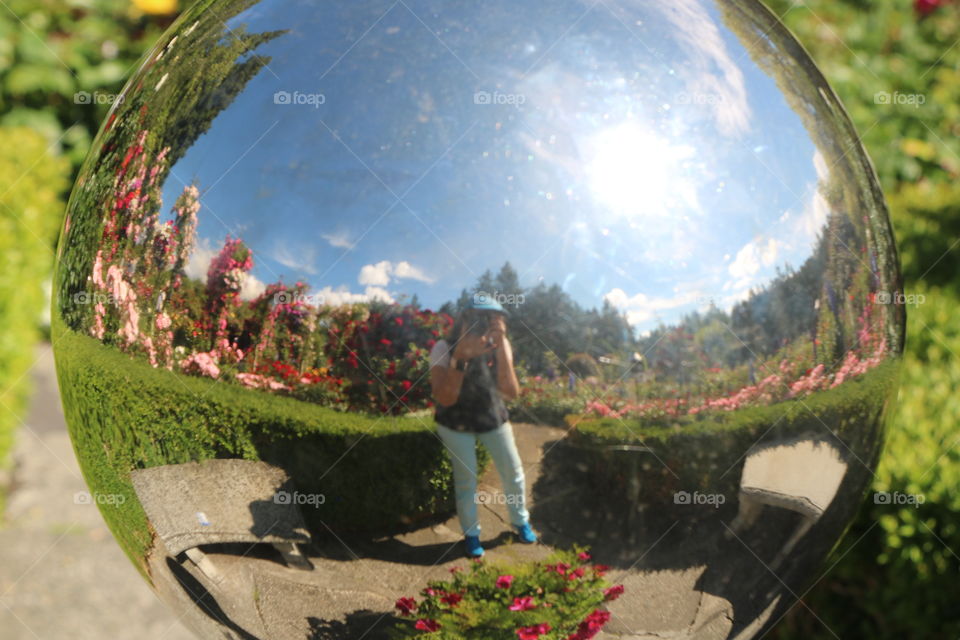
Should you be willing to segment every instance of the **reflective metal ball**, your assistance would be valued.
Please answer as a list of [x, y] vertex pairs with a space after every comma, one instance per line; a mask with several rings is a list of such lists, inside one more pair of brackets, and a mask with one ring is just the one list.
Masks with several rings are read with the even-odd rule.
[[468, 2], [421, 0], [294, 3], [202, 0], [186, 11], [145, 59], [104, 122], [71, 197], [58, 253], [53, 321], [58, 376], [73, 441], [88, 483], [118, 541], [155, 590], [203, 637], [272, 639], [385, 637], [542, 638], [630, 637], [751, 638], [770, 627], [791, 607], [854, 515], [873, 474], [894, 390], [905, 325], [898, 262], [884, 203], [869, 161], [835, 95], [801, 47], [774, 17], [755, 0]]

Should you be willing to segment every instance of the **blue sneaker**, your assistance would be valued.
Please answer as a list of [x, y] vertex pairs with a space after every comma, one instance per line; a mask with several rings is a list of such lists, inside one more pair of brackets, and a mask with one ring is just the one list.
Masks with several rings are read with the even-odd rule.
[[465, 536], [465, 546], [467, 555], [472, 558], [478, 558], [484, 556], [484, 550], [480, 542], [480, 538], [477, 536]]
[[521, 541], [527, 544], [531, 544], [537, 542], [538, 538], [528, 523], [518, 526], [515, 525], [516, 532]]

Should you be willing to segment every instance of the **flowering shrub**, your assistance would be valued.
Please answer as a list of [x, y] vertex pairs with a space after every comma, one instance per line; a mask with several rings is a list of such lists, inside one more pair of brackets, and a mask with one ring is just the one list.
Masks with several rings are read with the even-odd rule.
[[394, 630], [397, 638], [420, 638], [435, 640], [491, 639], [546, 640], [586, 640], [595, 636], [608, 621], [610, 614], [602, 608], [605, 602], [617, 599], [624, 592], [623, 585], [612, 585], [603, 577], [608, 567], [590, 563], [591, 557], [585, 549], [577, 547], [570, 551], [556, 551], [546, 561], [509, 565], [472, 561], [468, 572], [454, 566], [450, 581], [432, 581], [420, 592], [420, 599], [401, 597], [395, 605], [402, 620]]
[[195, 185], [186, 186], [177, 199], [168, 220], [160, 220], [162, 179], [168, 170], [168, 149], [148, 155], [150, 131], [141, 130], [127, 147], [115, 175], [111, 197], [101, 222], [99, 243], [88, 282], [93, 303], [85, 317], [87, 333], [128, 353], [146, 357], [151, 365], [239, 384], [245, 387], [281, 393], [334, 408], [364, 412], [398, 414], [431, 407], [427, 357], [430, 349], [453, 322], [449, 316], [394, 304], [369, 303], [331, 307], [307, 303], [307, 284], [271, 283], [251, 301], [240, 297], [254, 264], [254, 255], [241, 239], [228, 236], [208, 266], [205, 283], [186, 276], [185, 268], [195, 245], [200, 192]]

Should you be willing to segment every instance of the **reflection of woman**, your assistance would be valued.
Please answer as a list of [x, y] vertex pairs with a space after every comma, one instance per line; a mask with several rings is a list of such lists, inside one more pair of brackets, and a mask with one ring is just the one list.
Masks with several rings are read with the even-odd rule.
[[478, 439], [490, 453], [501, 478], [511, 522], [523, 542], [532, 543], [538, 539], [530, 527], [525, 498], [525, 477], [504, 400], [514, 398], [520, 391], [513, 365], [511, 346], [506, 336], [505, 311], [499, 303], [479, 294], [458, 317], [447, 340], [437, 341], [430, 354], [431, 385], [437, 405], [436, 418], [438, 433], [451, 455], [454, 479], [457, 511], [464, 535], [467, 554], [473, 557], [482, 556], [484, 552], [479, 540], [480, 528], [478, 517], [476, 443]]

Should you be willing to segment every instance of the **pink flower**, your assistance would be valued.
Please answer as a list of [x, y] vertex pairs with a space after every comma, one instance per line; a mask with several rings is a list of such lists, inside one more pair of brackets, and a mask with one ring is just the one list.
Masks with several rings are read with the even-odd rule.
[[251, 388], [256, 388], [274, 390], [290, 390], [290, 387], [274, 379], [257, 374], [249, 373], [238, 373], [236, 378], [244, 385]]
[[172, 322], [169, 316], [165, 313], [160, 313], [156, 318], [155, 323], [158, 330], [164, 330], [170, 327]]
[[406, 616], [411, 615], [416, 608], [416, 603], [413, 598], [405, 597], [401, 597], [396, 601], [395, 606], [400, 612], [402, 615]]
[[524, 611], [536, 608], [536, 604], [534, 602], [532, 597], [526, 596], [528, 597], [515, 597], [513, 603], [508, 607], [510, 611]]
[[541, 623], [536, 625], [519, 628], [516, 632], [519, 640], [537, 640], [541, 635], [550, 631], [551, 629], [550, 625], [546, 623]]
[[914, 0], [913, 6], [915, 11], [922, 17], [927, 16], [941, 6], [945, 4], [946, 0]]
[[190, 373], [195, 372], [212, 378], [216, 378], [220, 375], [220, 370], [217, 364], [215, 353], [200, 352], [189, 355], [181, 364], [181, 368], [186, 372]]
[[495, 585], [498, 588], [509, 589], [515, 577], [511, 575], [502, 575], [497, 578]]
[[588, 561], [591, 559], [591, 555], [589, 553], [585, 552], [581, 552], [578, 554], [578, 558], [582, 561]]
[[569, 580], [573, 580], [581, 578], [585, 572], [584, 568], [580, 567], [568, 573], [567, 578]]
[[606, 601], [610, 601], [615, 600], [621, 596], [624, 592], [624, 588], [622, 584], [612, 586], [604, 591], [604, 596]]
[[425, 631], [429, 632], [433, 632], [439, 630], [441, 626], [436, 620], [423, 618], [425, 619], [419, 619], [415, 624], [416, 629]]
[[567, 638], [567, 640], [588, 640], [594, 637], [602, 628], [610, 618], [610, 613], [606, 611], [596, 610], [590, 614], [579, 624], [576, 632]]

